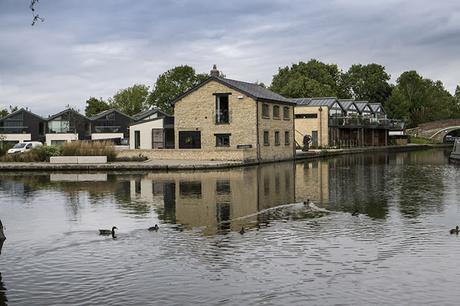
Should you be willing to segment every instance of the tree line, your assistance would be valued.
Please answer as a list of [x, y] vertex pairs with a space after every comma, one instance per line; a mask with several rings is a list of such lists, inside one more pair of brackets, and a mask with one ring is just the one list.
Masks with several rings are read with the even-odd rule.
[[[280, 68], [273, 78], [269, 89], [288, 98], [317, 97], [336, 97], [340, 99], [354, 99], [358, 101], [363, 100], [376, 103], [382, 103], [390, 118], [405, 120], [408, 127], [414, 127], [421, 123], [437, 120], [455, 118], [460, 118], [460, 87], [458, 86], [453, 96], [448, 92], [441, 81], [434, 81], [423, 77], [415, 71], [405, 71], [397, 79], [395, 84], [390, 83], [391, 76], [386, 72], [384, 66], [373, 63], [365, 65], [359, 64], [352, 65], [347, 71], [342, 71], [336, 64], [329, 64], [313, 59], [307, 62], [300, 62], [292, 65]], [[167, 113], [173, 114], [171, 102], [174, 98], [208, 78], [209, 74], [197, 73], [194, 68], [187, 65], [182, 65], [173, 68], [159, 75], [152, 87], [142, 84], [136, 84], [132, 86], [118, 91], [111, 97], [107, 99], [91, 97], [86, 101], [85, 116], [92, 116], [103, 111], [113, 108], [130, 115], [155, 107]], [[0, 110], [0, 116], [4, 116], [18, 108], [11, 105], [9, 109]], [[262, 87], [266, 85], [255, 82]]]

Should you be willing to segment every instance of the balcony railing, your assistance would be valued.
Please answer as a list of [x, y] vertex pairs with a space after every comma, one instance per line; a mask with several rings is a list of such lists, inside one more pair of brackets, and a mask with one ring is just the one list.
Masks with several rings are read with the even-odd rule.
[[119, 132], [120, 128], [120, 126], [95, 126], [95, 132], [100, 133], [114, 133]]
[[19, 134], [28, 133], [28, 127], [26, 126], [3, 126], [1, 127], [0, 128], [0, 134]]
[[354, 128], [377, 128], [396, 129], [400, 130], [404, 128], [404, 122], [397, 120], [383, 118], [379, 118], [356, 116], [349, 116], [345, 117], [329, 117], [329, 126], [335, 127]]

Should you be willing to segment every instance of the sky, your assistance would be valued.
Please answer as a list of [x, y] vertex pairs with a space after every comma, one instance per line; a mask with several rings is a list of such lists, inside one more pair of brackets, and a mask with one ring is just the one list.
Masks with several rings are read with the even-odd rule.
[[14, 105], [27, 108], [43, 116], [61, 111], [68, 105], [84, 111], [85, 101], [92, 96], [106, 98], [113, 96], [118, 90], [139, 83], [153, 86], [158, 75], [176, 66], [186, 64], [195, 68], [197, 72], [209, 72], [214, 64], [229, 78], [245, 81], [270, 83], [278, 68], [314, 58], [324, 62], [337, 64], [344, 72], [353, 64], [377, 63], [385, 66], [394, 83], [402, 72], [415, 69], [426, 78], [441, 80], [449, 91], [453, 92], [460, 81], [460, 1], [437, 0], [230, 0], [40, 0], [36, 11], [46, 20], [31, 27], [32, 14], [29, 8], [30, 0], [0, 0], [0, 107]]

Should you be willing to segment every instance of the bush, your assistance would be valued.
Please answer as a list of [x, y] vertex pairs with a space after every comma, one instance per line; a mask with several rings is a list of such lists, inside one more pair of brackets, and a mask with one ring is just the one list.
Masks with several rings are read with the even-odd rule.
[[55, 146], [42, 146], [31, 149], [30, 151], [24, 153], [8, 154], [2, 157], [0, 161], [5, 162], [42, 162], [49, 161], [50, 156], [59, 156], [60, 152], [59, 148]]
[[107, 141], [103, 142], [76, 141], [76, 142], [65, 143], [61, 148], [61, 155], [64, 156], [107, 156], [107, 161], [114, 161], [116, 158], [116, 153], [112, 143]]

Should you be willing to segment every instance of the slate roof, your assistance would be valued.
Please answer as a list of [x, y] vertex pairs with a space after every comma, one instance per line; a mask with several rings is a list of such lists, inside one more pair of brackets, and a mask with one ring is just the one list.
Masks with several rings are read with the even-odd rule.
[[368, 106], [369, 103], [366, 101], [355, 101], [355, 105], [357, 106], [359, 111], [362, 112], [363, 112], [364, 108], [367, 106]]
[[116, 112], [122, 115], [131, 119], [132, 119], [132, 117], [128, 115], [127, 115], [120, 111], [116, 109], [108, 109], [110, 110], [106, 110], [94, 115], [89, 118], [91, 120], [96, 120], [101, 118], [113, 112]]
[[383, 106], [381, 103], [369, 103], [369, 105], [373, 112], [376, 113], [379, 107], [380, 107], [381, 110], [384, 114], [385, 112]]
[[354, 102], [354, 100], [350, 99], [341, 99], [343, 100], [339, 100], [339, 102], [342, 106], [345, 111], [346, 111], [353, 105], [355, 105], [357, 109], [358, 108]]
[[216, 81], [226, 86], [242, 93], [258, 101], [279, 102], [283, 103], [294, 104], [291, 100], [286, 98], [263, 87], [256, 84], [240, 81], [219, 77], [212, 76], [188, 91], [179, 96], [172, 101], [172, 104], [174, 104], [181, 99], [194, 91], [198, 89], [202, 86], [211, 81]]
[[333, 104], [339, 101], [334, 97], [319, 97], [317, 98], [298, 98], [292, 99], [290, 100], [294, 102], [298, 105], [318, 106], [325, 106], [332, 107]]
[[32, 112], [27, 110], [27, 109], [22, 108], [15, 111], [10, 114], [9, 114], [2, 118], [0, 118], [0, 121], [2, 121], [15, 115], [21, 112], [26, 112], [33, 116], [34, 116], [42, 120], [47, 121], [44, 118]]
[[81, 117], [82, 117], [87, 120], [91, 120], [89, 118], [70, 108], [69, 108], [50, 116], [45, 120], [50, 121], [66, 113], [71, 112], [75, 113], [76, 114]]
[[132, 117], [135, 121], [139, 121], [156, 113], [158, 113], [164, 116], [171, 116], [169, 115], [157, 108], [151, 108], [153, 109], [146, 110], [133, 115]]

